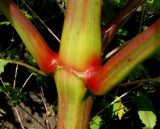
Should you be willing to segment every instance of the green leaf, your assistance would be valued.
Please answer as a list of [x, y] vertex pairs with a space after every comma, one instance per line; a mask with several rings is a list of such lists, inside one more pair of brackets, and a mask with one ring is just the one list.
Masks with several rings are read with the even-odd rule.
[[146, 124], [145, 125], [145, 129], [147, 128], [147, 129], [151, 128], [152, 129], [156, 124], [156, 119], [157, 121], [156, 116], [154, 112], [154, 110], [155, 110], [151, 101], [145, 94], [139, 91], [137, 93], [136, 100], [138, 111], [139, 118], [141, 119], [142, 123]]
[[127, 0], [114, 0], [114, 4], [115, 4], [120, 7], [122, 7], [126, 4]]
[[0, 86], [0, 93], [5, 91], [5, 88], [2, 86]]
[[102, 124], [102, 120], [100, 116], [95, 116], [92, 120], [90, 124], [90, 129], [100, 129], [100, 128]]
[[147, 0], [147, 3], [152, 4], [153, 4], [154, 0]]
[[159, 13], [160, 9], [160, 1], [158, 0], [147, 0], [146, 2], [147, 8], [148, 10], [146, 11], [149, 11], [153, 13]]
[[[121, 120], [124, 114], [128, 111], [127, 107], [125, 107], [121, 101], [119, 101], [115, 103], [114, 102], [113, 107], [112, 116], [118, 116], [119, 120]], [[115, 99], [118, 98], [117, 96]]]
[[9, 61], [4, 59], [0, 59], [0, 74], [4, 72], [4, 68], [9, 62]]
[[4, 82], [3, 86], [0, 86], [0, 92], [2, 92], [6, 93], [10, 96], [11, 100], [10, 100], [12, 105], [15, 106], [21, 102], [21, 99], [26, 100], [28, 99], [25, 93], [24, 92], [20, 92], [20, 87], [17, 87], [13, 88], [13, 86], [8, 82]]
[[127, 36], [128, 35], [128, 31], [123, 28], [121, 28], [117, 31], [117, 35], [120, 36]]

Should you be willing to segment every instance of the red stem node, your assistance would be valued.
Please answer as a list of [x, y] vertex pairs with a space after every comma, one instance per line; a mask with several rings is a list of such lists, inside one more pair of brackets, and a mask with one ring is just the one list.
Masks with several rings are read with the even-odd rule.
[[88, 89], [94, 94], [98, 95], [102, 95], [109, 91], [110, 90], [115, 86], [119, 84], [137, 65], [143, 61], [157, 50], [160, 48], [160, 19], [158, 20], [146, 30], [141, 34], [137, 36], [131, 40], [116, 54], [103, 66], [100, 69], [93, 71], [88, 72], [85, 79], [88, 86]]

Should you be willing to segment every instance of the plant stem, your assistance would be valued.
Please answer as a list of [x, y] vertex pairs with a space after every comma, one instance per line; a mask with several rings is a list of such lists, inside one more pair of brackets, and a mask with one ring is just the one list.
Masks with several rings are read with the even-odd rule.
[[93, 99], [91, 94], [89, 94], [85, 84], [85, 81], [74, 73], [72, 71], [80, 72], [84, 72], [99, 67], [101, 62], [101, 35], [100, 28], [101, 4], [101, 0], [68, 0], [67, 3], [66, 15], [64, 23], [60, 48], [58, 60], [58, 64], [61, 66], [55, 70], [55, 80], [57, 88], [58, 94], [58, 129], [88, 129], [89, 119]]
[[110, 59], [99, 71], [91, 77], [89, 77], [87, 81], [88, 87], [91, 91], [93, 93], [97, 95], [101, 95], [105, 94], [115, 86], [119, 84], [137, 65], [143, 61], [152, 54], [160, 48], [160, 19], [157, 20], [157, 21], [146, 30], [142, 33], [128, 42], [126, 46], [125, 46]]
[[64, 69], [60, 68], [58, 68], [55, 73], [55, 78], [57, 87], [58, 95], [58, 129], [88, 129], [89, 119], [91, 109], [92, 105], [93, 98], [91, 94], [89, 94], [87, 89], [83, 80], [72, 73]]
[[14, 107], [15, 112], [17, 116], [19, 122], [22, 129], [26, 129], [25, 128], [22, 122], [21, 118], [17, 109], [17, 107]]
[[79, 72], [83, 72], [89, 69], [94, 68], [100, 65], [101, 59], [101, 34], [100, 30], [101, 8], [101, 0], [68, 0], [67, 3], [66, 15], [64, 23], [61, 42], [59, 56], [59, 62]]
[[25, 16], [19, 9], [16, 5], [12, 0], [0, 0], [0, 11], [5, 15], [17, 32], [23, 41], [25, 45], [32, 55], [36, 60], [38, 64], [42, 71], [51, 76], [56, 66], [57, 60], [57, 54], [51, 50], [41, 35], [33, 25]]
[[116, 33], [119, 28], [126, 22], [131, 15], [135, 12], [138, 7], [144, 3], [144, 0], [130, 0], [120, 12], [113, 17], [104, 29], [104, 31], [105, 29], [103, 38], [102, 42], [103, 46], [102, 44], [103, 48], [102, 46], [103, 52], [104, 52], [110, 42]]
[[0, 59], [0, 60], [4, 60], [8, 62], [8, 63], [15, 64], [22, 66], [33, 71], [34, 72], [35, 72], [43, 76], [47, 76], [47, 74], [40, 70], [25, 63], [18, 61], [6, 59]]

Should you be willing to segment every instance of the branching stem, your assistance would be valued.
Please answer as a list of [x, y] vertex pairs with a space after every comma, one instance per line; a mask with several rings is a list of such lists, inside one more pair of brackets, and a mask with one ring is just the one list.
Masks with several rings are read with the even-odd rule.
[[47, 76], [47, 74], [40, 70], [25, 63], [19, 61], [4, 59], [8, 61], [8, 63], [15, 64], [22, 66], [35, 72], [43, 76]]

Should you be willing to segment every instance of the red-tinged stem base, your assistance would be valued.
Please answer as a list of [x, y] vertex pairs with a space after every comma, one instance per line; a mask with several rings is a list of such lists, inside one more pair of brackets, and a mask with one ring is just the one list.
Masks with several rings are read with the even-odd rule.
[[82, 79], [78, 77], [74, 74], [64, 69], [60, 68], [55, 71], [55, 81], [57, 86], [58, 96], [58, 123], [57, 128], [60, 129], [88, 129], [89, 121], [90, 114], [93, 101], [93, 97], [92, 96], [88, 91], [83, 80], [84, 79]]
[[[69, 102], [68, 101], [72, 101], [73, 100], [69, 100], [67, 101], [65, 98], [61, 97], [59, 97], [58, 104], [58, 125], [57, 129], [88, 129], [89, 123], [90, 113], [92, 105], [93, 100], [92, 98], [94, 97], [90, 96], [87, 96], [87, 98], [85, 98], [84, 102], [81, 103], [76, 107], [72, 110], [68, 111], [70, 107], [69, 108], [68, 103], [72, 104], [70, 106], [73, 104]], [[68, 128], [70, 127], [72, 126], [72, 128]], [[68, 117], [69, 115], [69, 119]]]

